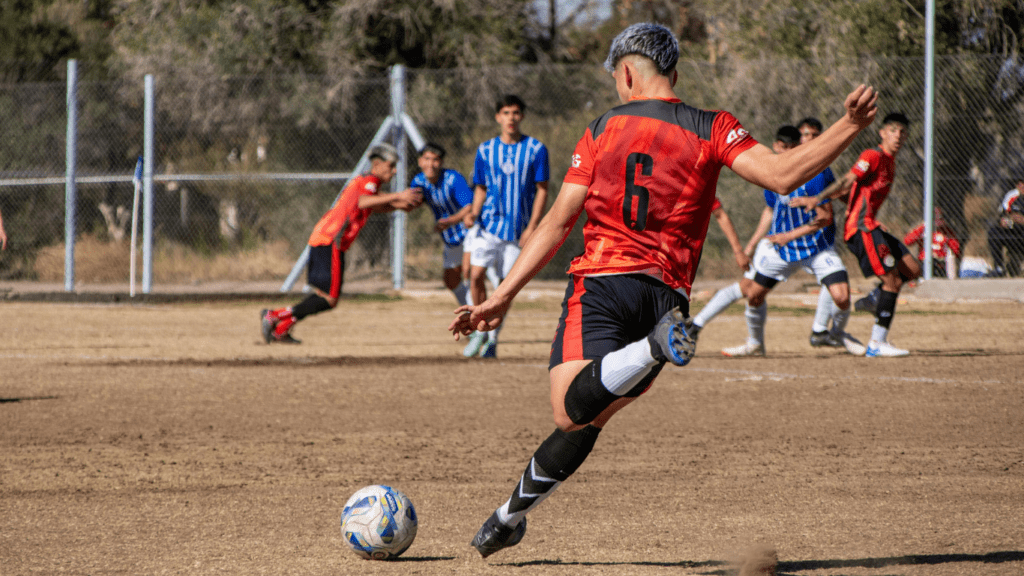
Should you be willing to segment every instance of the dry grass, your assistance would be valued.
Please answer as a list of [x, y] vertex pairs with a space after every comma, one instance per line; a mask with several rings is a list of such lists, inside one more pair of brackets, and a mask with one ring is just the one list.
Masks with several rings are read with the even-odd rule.
[[[226, 279], [249, 281], [280, 279], [293, 265], [296, 255], [291, 253], [285, 241], [260, 245], [257, 249], [206, 256], [179, 245], [165, 244], [155, 248], [153, 268], [154, 280], [160, 283], [191, 283]], [[75, 275], [77, 280], [84, 283], [128, 282], [130, 266], [130, 247], [128, 243], [114, 243], [102, 241], [92, 236], [85, 236], [77, 240], [75, 254]], [[37, 256], [34, 269], [39, 281], [55, 282], [64, 278], [64, 243], [43, 248]], [[137, 273], [141, 275], [142, 264], [140, 252], [136, 265]]]

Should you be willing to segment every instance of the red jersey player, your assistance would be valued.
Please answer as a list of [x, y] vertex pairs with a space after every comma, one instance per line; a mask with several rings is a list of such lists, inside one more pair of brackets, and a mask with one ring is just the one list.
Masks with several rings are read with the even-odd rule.
[[887, 232], [875, 217], [890, 191], [894, 176], [894, 158], [905, 141], [909, 120], [899, 112], [886, 115], [879, 131], [881, 142], [878, 147], [864, 150], [850, 171], [816, 196], [792, 199], [791, 205], [810, 209], [826, 199], [846, 197], [847, 207], [844, 235], [848, 248], [858, 258], [864, 277], [878, 276], [882, 284], [866, 297], [855, 303], [855, 309], [873, 312], [877, 318], [866, 353], [866, 357], [895, 357], [908, 355], [909, 351], [895, 347], [888, 342], [888, 335], [899, 292], [903, 284], [920, 276], [921, 270], [920, 264], [901, 241]]
[[301, 343], [290, 334], [294, 324], [306, 317], [334, 308], [340, 295], [344, 270], [344, 254], [356, 238], [372, 212], [384, 212], [398, 209], [409, 211], [422, 203], [422, 196], [417, 188], [393, 193], [378, 193], [378, 189], [389, 182], [396, 173], [397, 150], [389, 144], [380, 144], [371, 149], [369, 157], [371, 164], [370, 172], [350, 180], [335, 203], [316, 224], [309, 240], [308, 283], [315, 292], [294, 306], [261, 311], [261, 332], [266, 343]]
[[570, 264], [571, 275], [551, 353], [550, 371], [551, 403], [557, 429], [538, 447], [509, 500], [490, 515], [471, 543], [483, 557], [518, 543], [526, 531], [526, 514], [548, 496], [583, 463], [608, 420], [647, 389], [666, 362], [684, 366], [694, 354], [695, 342], [688, 334], [688, 294], [698, 264], [711, 215], [719, 171], [725, 166], [758, 186], [787, 194], [826, 168], [874, 117], [876, 96], [871, 88], [860, 86], [845, 99], [846, 115], [813, 142], [779, 156], [756, 142], [729, 112], [699, 110], [681, 103], [674, 93], [679, 43], [664, 26], [644, 23], [630, 26], [613, 40], [605, 67], [612, 72], [622, 104], [591, 122], [577, 145], [557, 200], [524, 247], [508, 276], [485, 302], [456, 309], [457, 319], [448, 327], [457, 336], [499, 327], [515, 296], [555, 253], [582, 212], [586, 209], [585, 252]]

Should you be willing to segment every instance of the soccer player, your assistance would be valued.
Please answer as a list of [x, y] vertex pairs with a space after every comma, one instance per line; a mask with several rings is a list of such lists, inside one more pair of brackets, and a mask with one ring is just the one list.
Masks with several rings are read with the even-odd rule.
[[[763, 191], [766, 205], [757, 228], [745, 250], [754, 253], [753, 265], [740, 281], [718, 291], [694, 318], [694, 337], [718, 314], [741, 297], [747, 299], [745, 315], [748, 332], [747, 342], [742, 345], [723, 349], [722, 354], [729, 357], [765, 355], [764, 328], [767, 315], [766, 295], [778, 282], [787, 280], [797, 270], [804, 269], [816, 276], [828, 301], [824, 306], [820, 297], [810, 342], [812, 346], [826, 345], [846, 348], [851, 354], [864, 355], [865, 349], [861, 343], [844, 331], [849, 317], [849, 289], [847, 273], [841, 259], [833, 248], [835, 233], [831, 203], [827, 201], [818, 207], [814, 213], [809, 213], [800, 208], [791, 208], [788, 203], [792, 198], [816, 194], [835, 180], [831, 170], [828, 168], [785, 198], [769, 190]], [[778, 155], [797, 146], [806, 139], [795, 126], [783, 126], [778, 129], [772, 148]], [[827, 322], [831, 316], [833, 329], [828, 331]]]
[[7, 242], [7, 236], [3, 224], [2, 213], [0, 213], [0, 250], [5, 250]]
[[323, 215], [314, 228], [309, 240], [308, 283], [315, 291], [295, 306], [261, 311], [261, 332], [266, 343], [301, 343], [290, 334], [294, 325], [305, 317], [332, 309], [336, 306], [342, 287], [344, 268], [344, 254], [356, 238], [372, 212], [386, 212], [398, 209], [409, 211], [422, 203], [422, 193], [411, 188], [396, 193], [378, 193], [378, 189], [389, 182], [395, 176], [399, 152], [390, 144], [378, 144], [371, 149], [369, 157], [371, 164], [370, 172], [350, 180], [331, 209]]
[[888, 335], [897, 301], [898, 294], [903, 284], [918, 277], [921, 272], [920, 263], [900, 240], [888, 233], [876, 219], [877, 212], [889, 194], [894, 175], [894, 159], [905, 140], [909, 122], [905, 115], [897, 112], [886, 115], [879, 131], [881, 141], [878, 147], [863, 151], [854, 166], [842, 177], [816, 196], [792, 199], [791, 205], [811, 210], [823, 201], [846, 196], [847, 204], [844, 238], [849, 249], [858, 258], [864, 277], [878, 276], [882, 285], [855, 304], [855, 308], [872, 311], [877, 317], [866, 352], [867, 357], [895, 357], [909, 355], [908, 350], [898, 348], [888, 342]]
[[463, 244], [467, 231], [462, 221], [472, 208], [473, 193], [464, 177], [457, 171], [444, 168], [443, 163], [447, 151], [437, 143], [427, 142], [419, 152], [418, 165], [421, 170], [412, 180], [410, 187], [420, 189], [423, 193], [424, 203], [430, 207], [436, 219], [435, 230], [440, 233], [445, 244], [443, 255], [443, 280], [446, 287], [451, 290], [460, 305], [470, 304], [468, 283], [463, 282], [463, 267], [464, 249]]
[[[517, 95], [506, 95], [497, 101], [495, 119], [500, 127], [500, 135], [483, 143], [478, 147], [473, 173], [474, 197], [471, 211], [463, 220], [470, 232], [466, 247], [470, 254], [470, 277], [471, 295], [474, 302], [483, 302], [486, 298], [485, 280], [488, 267], [493, 267], [498, 284], [506, 277], [525, 243], [536, 230], [546, 204], [550, 169], [547, 147], [538, 140], [522, 133], [520, 128], [527, 106]], [[467, 358], [478, 354], [484, 358], [496, 358], [498, 330], [473, 335], [463, 353]], [[473, 227], [479, 220], [479, 227]]]
[[695, 343], [689, 335], [688, 294], [698, 265], [711, 214], [719, 169], [728, 167], [748, 181], [787, 194], [826, 168], [874, 116], [876, 95], [863, 85], [847, 96], [844, 116], [809, 145], [777, 156], [756, 142], [729, 112], [699, 110], [682, 103], [674, 93], [679, 44], [670, 31], [659, 24], [642, 23], [629, 26], [613, 40], [605, 67], [612, 71], [621, 105], [593, 120], [578, 143], [559, 195], [503, 283], [479, 305], [460, 307], [448, 329], [458, 336], [499, 327], [515, 296], [553, 256], [585, 209], [588, 218], [583, 231], [586, 250], [569, 264], [570, 279], [552, 347], [550, 366], [551, 405], [557, 429], [536, 449], [511, 497], [487, 519], [471, 543], [484, 557], [520, 542], [526, 530], [526, 514], [542, 502], [584, 462], [610, 418], [645, 392], [666, 362], [684, 366], [694, 354]]

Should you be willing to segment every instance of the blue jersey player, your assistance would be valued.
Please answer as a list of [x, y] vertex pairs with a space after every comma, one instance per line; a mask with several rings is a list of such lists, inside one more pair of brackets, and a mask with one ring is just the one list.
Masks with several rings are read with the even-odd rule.
[[[526, 242], [536, 229], [546, 205], [550, 170], [547, 147], [538, 140], [522, 133], [519, 129], [527, 106], [517, 95], [506, 95], [497, 101], [495, 119], [501, 130], [500, 135], [483, 143], [478, 147], [473, 173], [474, 195], [472, 209], [464, 221], [470, 229], [465, 249], [470, 253], [470, 283], [473, 302], [486, 301], [485, 279], [488, 268], [492, 268], [496, 275], [490, 279], [495, 286], [505, 278]], [[467, 356], [496, 357], [498, 329], [482, 334], [473, 334], [463, 353]]]
[[430, 207], [436, 220], [435, 230], [440, 233], [445, 245], [443, 256], [443, 280], [446, 287], [452, 291], [460, 305], [471, 304], [468, 285], [463, 282], [464, 268], [468, 268], [468, 262], [464, 267], [464, 254], [463, 243], [468, 231], [462, 221], [472, 208], [473, 194], [465, 178], [455, 170], [447, 169], [442, 166], [447, 151], [437, 143], [427, 142], [419, 152], [418, 165], [421, 170], [412, 180], [410, 187], [420, 189], [423, 195], [424, 203]]
[[[831, 301], [822, 307], [824, 315], [816, 314], [811, 340], [813, 346], [845, 347], [851, 354], [862, 355], [865, 350], [862, 344], [845, 332], [850, 306], [848, 276], [841, 259], [834, 249], [835, 229], [831, 204], [827, 202], [820, 204], [815, 211], [809, 212], [800, 207], [790, 207], [790, 196], [814, 196], [836, 180], [829, 168], [787, 196], [781, 196], [769, 190], [763, 191], [766, 204], [758, 226], [745, 251], [753, 253], [752, 265], [742, 280], [718, 291], [694, 319], [694, 326], [699, 330], [724, 309], [740, 298], [747, 299], [745, 314], [749, 337], [744, 345], [722, 349], [723, 356], [764, 356], [764, 326], [767, 314], [766, 294], [779, 282], [784, 281], [800, 268], [813, 274], [826, 289], [821, 296]], [[794, 126], [783, 126], [777, 132], [773, 150], [777, 153], [796, 147], [802, 138], [800, 132]], [[831, 317], [831, 331], [826, 325]]]

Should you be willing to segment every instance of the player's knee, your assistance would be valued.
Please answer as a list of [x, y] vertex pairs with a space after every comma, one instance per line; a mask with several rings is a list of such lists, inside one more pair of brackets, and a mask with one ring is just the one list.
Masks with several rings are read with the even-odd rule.
[[758, 291], [753, 291], [748, 298], [748, 304], [753, 308], [760, 307], [764, 303], [765, 299], [765, 293]]

